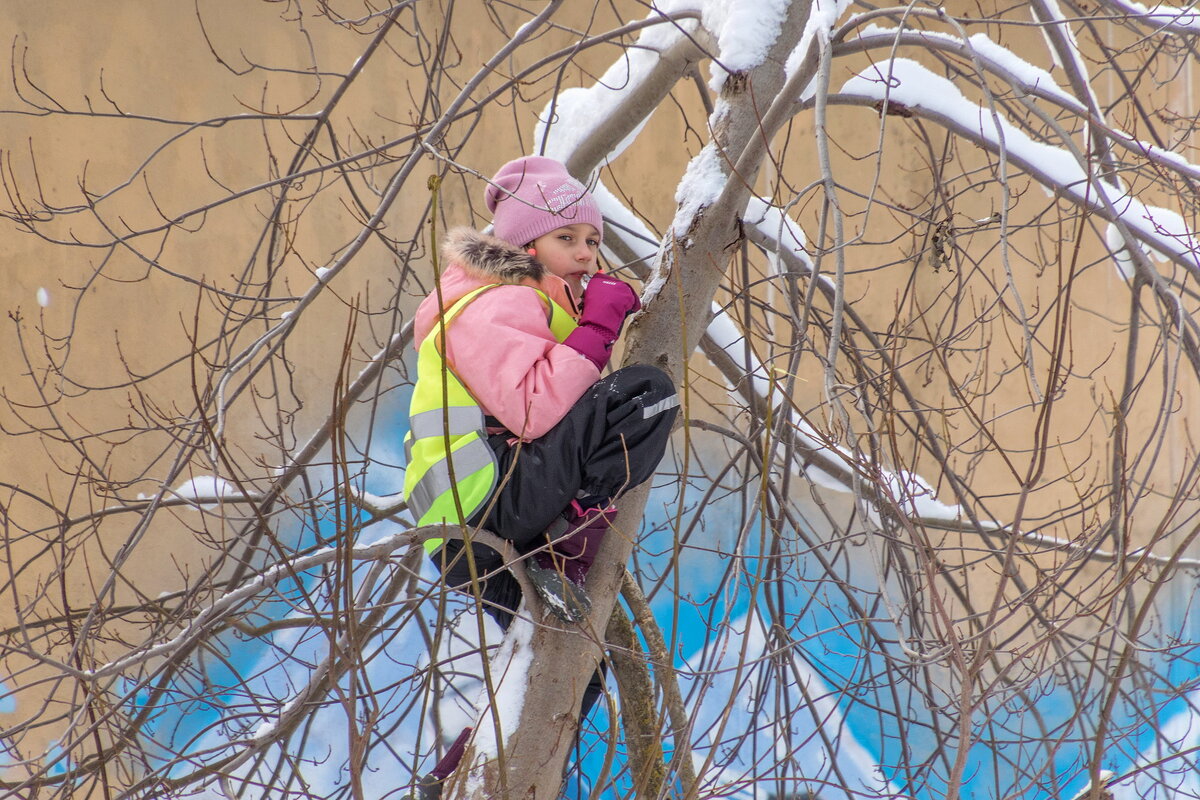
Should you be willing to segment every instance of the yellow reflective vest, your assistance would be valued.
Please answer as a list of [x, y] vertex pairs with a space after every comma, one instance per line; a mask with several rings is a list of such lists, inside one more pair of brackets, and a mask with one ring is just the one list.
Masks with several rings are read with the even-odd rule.
[[[417, 378], [410, 404], [410, 429], [405, 438], [407, 462], [404, 487], [404, 498], [420, 526], [440, 523], [461, 525], [485, 505], [497, 485], [499, 473], [495, 455], [488, 443], [483, 411], [472, 395], [449, 367], [443, 355], [445, 332], [456, 316], [483, 292], [503, 284], [488, 284], [465, 294], [445, 312], [437, 326], [422, 342], [418, 351]], [[540, 290], [536, 290], [547, 306], [547, 322], [557, 341], [562, 342], [577, 326], [571, 315]], [[425, 551], [432, 553], [444, 543], [441, 538], [426, 540]]]

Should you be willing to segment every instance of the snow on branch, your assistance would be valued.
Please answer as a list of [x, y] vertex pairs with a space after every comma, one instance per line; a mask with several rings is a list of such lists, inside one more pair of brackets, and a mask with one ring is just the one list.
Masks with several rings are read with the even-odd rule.
[[657, 109], [662, 98], [700, 55], [701, 49], [696, 39], [701, 8], [697, 1], [680, 0], [661, 4], [652, 9], [644, 22], [653, 24], [643, 29], [635, 44], [626, 48], [603, 75], [591, 87], [573, 87], [557, 92], [539, 115], [533, 137], [542, 154], [562, 161], [579, 177], [595, 168], [600, 161], [614, 159], [635, 140], [651, 114]]
[[713, 60], [713, 74], [709, 85], [714, 93], [718, 93], [730, 75], [748, 71], [762, 63], [779, 35], [788, 9], [788, 0], [759, 0], [753, 3], [739, 3], [732, 0], [708, 0], [704, 5], [703, 25], [716, 39], [717, 53]]
[[1055, 64], [1062, 69], [1071, 85], [1079, 97], [1086, 98], [1087, 107], [1095, 114], [1100, 115], [1100, 104], [1095, 94], [1088, 71], [1075, 36], [1056, 0], [1035, 0], [1030, 6], [1031, 17], [1040, 23], [1039, 29], [1046, 41]]
[[682, 241], [685, 247], [689, 245], [685, 238], [689, 230], [706, 208], [714, 204], [720, 197], [729, 179], [727, 165], [717, 146], [710, 142], [689, 163], [677, 187], [674, 199], [677, 205], [677, 210], [671, 225], [675, 238]]
[[995, 118], [985, 109], [967, 99], [955, 84], [912, 60], [900, 58], [878, 65], [849, 79], [843, 86], [838, 101], [849, 102], [859, 99], [922, 114], [995, 152], [1005, 151], [1007, 159], [1049, 189], [1059, 193], [1111, 222], [1122, 222], [1142, 242], [1192, 273], [1200, 275], [1200, 244], [1176, 212], [1148, 205], [1102, 180], [1085, 168], [1070, 149], [1036, 141], [1002, 117]]
[[[810, 278], [829, 285], [829, 277], [813, 272], [813, 263], [805, 248], [807, 240], [802, 228], [777, 206], [760, 197], [750, 197], [743, 220], [749, 236], [767, 252], [777, 274], [784, 268], [799, 269]], [[924, 524], [963, 530], [964, 511], [960, 505], [941, 503], [928, 480], [908, 470], [882, 471], [878, 473], [876, 484], [890, 496], [892, 506]], [[745, 346], [744, 334], [716, 302], [705, 336], [737, 365], [738, 380], [746, 382], [758, 399], [779, 410], [790, 406], [767, 368]], [[824, 461], [797, 465], [797, 470], [816, 485], [842, 492], [854, 492], [852, 456], [828, 442], [793, 410], [788, 423], [802, 445], [821, 456]], [[1178, 558], [1155, 553], [1142, 548], [1125, 553], [1096, 549], [1086, 542], [1067, 540], [1028, 529], [1014, 532], [1032, 545], [1064, 550], [1093, 560], [1139, 562], [1178, 569], [1200, 569], [1200, 559]], [[657, 239], [651, 230], [601, 183], [593, 192], [607, 222], [617, 229], [638, 258], [638, 263], [649, 263], [654, 259]], [[989, 531], [1014, 533], [1010, 527], [998, 521], [980, 520], [977, 525]], [[642, 296], [647, 301], [658, 289], [648, 284]]]
[[[232, 483], [216, 476], [206, 475], [190, 479], [168, 492], [188, 505], [198, 509], [212, 509], [223, 502], [256, 502], [262, 499], [262, 495], [255, 493], [245, 493]], [[139, 495], [139, 500], [146, 499]]]
[[530, 671], [535, 654], [532, 644], [535, 623], [527, 616], [520, 615], [515, 617], [498, 650], [492, 658], [490, 667], [495, 686], [482, 685], [475, 704], [478, 720], [474, 726], [474, 758], [466, 792], [470, 796], [483, 785], [483, 768], [485, 764], [499, 757], [504, 745], [517, 730], [522, 716], [527, 686], [526, 677]]
[[1026, 61], [1007, 48], [992, 41], [986, 34], [978, 33], [964, 39], [950, 34], [934, 31], [911, 29], [901, 29], [873, 24], [864, 27], [856, 39], [839, 52], [852, 52], [856, 50], [907, 45], [928, 49], [936, 49], [975, 57], [984, 69], [1023, 93], [1051, 101], [1069, 111], [1083, 115], [1088, 114], [1087, 106], [1057, 84], [1049, 72]]
[[1164, 3], [1159, 3], [1150, 8], [1141, 3], [1124, 0], [1101, 0], [1101, 5], [1109, 7], [1123, 18], [1151, 28], [1156, 32], [1195, 35], [1200, 33], [1200, 12], [1193, 3], [1184, 8]]

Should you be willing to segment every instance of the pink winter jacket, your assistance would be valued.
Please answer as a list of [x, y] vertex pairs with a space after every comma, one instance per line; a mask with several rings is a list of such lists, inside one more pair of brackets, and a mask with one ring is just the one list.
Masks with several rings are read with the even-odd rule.
[[[553, 427], [599, 378], [599, 371], [593, 363], [568, 346], [558, 343], [549, 329], [546, 304], [533, 288], [539, 288], [565, 309], [575, 314], [567, 285], [528, 254], [502, 240], [461, 227], [450, 232], [443, 247], [444, 267], [441, 278], [441, 302], [446, 310], [471, 290], [489, 284], [506, 284], [482, 293], [457, 315], [447, 330], [445, 354], [449, 365], [483, 409], [513, 433], [527, 440], [536, 439]], [[419, 348], [425, 337], [438, 328], [439, 299], [435, 290], [419, 305], [414, 322], [414, 345]]]

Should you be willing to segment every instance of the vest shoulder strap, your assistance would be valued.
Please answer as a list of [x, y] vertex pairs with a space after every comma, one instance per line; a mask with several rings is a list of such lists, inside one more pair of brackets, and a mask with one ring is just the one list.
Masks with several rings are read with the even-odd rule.
[[[491, 289], [507, 285], [521, 285], [493, 283], [476, 288], [461, 297], [442, 314], [428, 338], [434, 339], [433, 345], [440, 353], [442, 349], [440, 345], [446, 329], [454, 318], [472, 302], [485, 292]], [[537, 293], [547, 308], [547, 324], [560, 342], [576, 327], [576, 323], [569, 313], [555, 302], [543, 291], [526, 285]]]

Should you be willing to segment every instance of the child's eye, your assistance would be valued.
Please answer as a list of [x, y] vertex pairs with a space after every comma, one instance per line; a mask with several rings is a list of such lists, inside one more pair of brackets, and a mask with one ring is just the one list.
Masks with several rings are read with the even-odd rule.
[[598, 239], [589, 239], [588, 244], [590, 247], [597, 248], [601, 245]]

